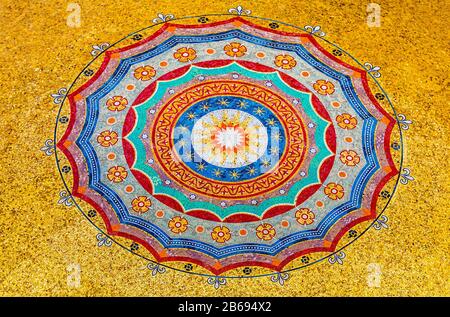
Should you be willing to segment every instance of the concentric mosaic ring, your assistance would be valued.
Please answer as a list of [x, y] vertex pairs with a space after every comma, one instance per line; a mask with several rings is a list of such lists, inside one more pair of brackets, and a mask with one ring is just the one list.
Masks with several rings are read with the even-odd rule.
[[380, 214], [379, 194], [389, 181], [394, 187], [398, 171], [391, 153], [391, 139], [396, 122], [371, 93], [366, 70], [351, 65], [332, 55], [308, 32], [272, 30], [248, 18], [237, 17], [225, 19], [215, 16], [216, 22], [206, 23], [201, 20], [163, 23], [157, 31], [121, 48], [107, 50], [98, 71], [82, 85], [70, 91], [67, 97], [70, 104], [70, 118], [67, 129], [56, 144], [65, 155], [73, 169], [72, 194], [90, 204], [102, 217], [108, 234], [133, 240], [135, 254], [139, 243], [150, 253], [149, 259], [158, 263], [171, 262], [176, 269], [187, 262], [197, 265], [198, 274], [233, 274], [241, 267], [254, 267], [255, 275], [264, 275], [266, 270], [289, 270], [316, 262], [312, 257], [319, 253], [321, 259], [335, 250], [347, 232], [365, 231]]

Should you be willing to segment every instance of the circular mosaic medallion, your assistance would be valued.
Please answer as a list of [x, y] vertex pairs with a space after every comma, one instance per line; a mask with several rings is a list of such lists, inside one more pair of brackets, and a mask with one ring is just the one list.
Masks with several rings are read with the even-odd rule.
[[85, 214], [94, 219], [97, 213], [101, 215], [105, 232], [113, 239], [132, 239], [131, 251], [158, 263], [198, 274], [262, 275], [266, 272], [288, 270], [308, 265], [335, 252], [347, 233], [351, 239], [367, 229], [384, 209], [378, 196], [388, 182], [393, 183], [398, 172], [391, 153], [391, 138], [396, 121], [372, 94], [367, 71], [346, 61], [342, 50], [333, 55], [330, 48], [313, 34], [278, 23], [276, 31], [263, 20], [237, 17], [224, 19], [216, 16], [217, 21], [185, 19], [163, 23], [126, 39], [102, 54], [102, 63], [81, 85], [78, 79], [67, 96], [70, 112], [68, 126], [56, 145], [67, 158], [73, 172], [72, 195], [86, 202], [96, 210]]

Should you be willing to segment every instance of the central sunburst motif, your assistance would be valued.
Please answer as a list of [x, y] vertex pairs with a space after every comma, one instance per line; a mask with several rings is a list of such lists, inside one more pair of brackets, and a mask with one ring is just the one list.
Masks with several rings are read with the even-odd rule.
[[217, 150], [222, 152], [225, 159], [228, 154], [235, 153], [239, 151], [244, 149], [248, 144], [249, 135], [239, 124], [223, 122], [215, 126], [211, 137], [210, 137], [215, 151]]
[[226, 110], [217, 110], [202, 117], [197, 121], [192, 130], [192, 142], [194, 151], [207, 162], [214, 165], [229, 168], [235, 168], [245, 166], [258, 160], [266, 151], [268, 143], [267, 130], [265, 126], [254, 116], [240, 110], [228, 109]]

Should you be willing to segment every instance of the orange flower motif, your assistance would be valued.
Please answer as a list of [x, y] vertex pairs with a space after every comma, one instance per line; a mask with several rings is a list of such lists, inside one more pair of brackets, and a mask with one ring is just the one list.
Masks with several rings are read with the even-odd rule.
[[330, 199], [334, 200], [341, 199], [344, 195], [344, 189], [341, 185], [334, 183], [330, 183], [324, 188], [324, 192]]
[[295, 215], [296, 218], [298, 223], [302, 225], [309, 225], [313, 223], [315, 218], [315, 214], [308, 208], [302, 208], [298, 210]]
[[213, 240], [219, 243], [223, 243], [227, 241], [231, 238], [231, 233], [229, 229], [227, 227], [223, 226], [216, 226], [211, 233], [211, 236]]
[[260, 225], [256, 228], [256, 234], [259, 239], [266, 241], [273, 239], [276, 234], [275, 228], [270, 224], [269, 223], [265, 223]]
[[182, 47], [175, 52], [173, 56], [176, 59], [180, 62], [186, 62], [194, 60], [197, 57], [196, 52], [194, 49], [185, 47]]
[[125, 109], [128, 104], [128, 100], [125, 98], [121, 96], [115, 96], [109, 99], [108, 99], [106, 103], [108, 110], [113, 111], [121, 111]]
[[146, 81], [150, 80], [152, 78], [156, 75], [156, 72], [153, 67], [149, 65], [144, 65], [146, 66], [141, 66], [135, 69], [134, 73], [134, 77], [139, 80]]
[[343, 113], [345, 114], [339, 115], [336, 118], [336, 120], [339, 126], [340, 127], [344, 129], [348, 129], [350, 130], [355, 128], [357, 124], [357, 119], [349, 114], [347, 113]]
[[127, 177], [128, 173], [124, 167], [120, 166], [112, 166], [108, 171], [107, 178], [111, 181], [115, 183], [119, 183], [121, 182]]
[[318, 80], [314, 83], [313, 87], [319, 94], [324, 95], [330, 95], [335, 91], [334, 86], [331, 82], [324, 80]]
[[342, 163], [348, 166], [353, 166], [357, 165], [360, 161], [360, 157], [359, 156], [355, 151], [351, 150], [345, 150], [340, 153], [340, 159]]
[[179, 216], [175, 216], [168, 222], [168, 226], [172, 232], [177, 234], [182, 233], [186, 231], [188, 226], [188, 222], [186, 219]]
[[293, 57], [289, 55], [285, 54], [281, 55], [276, 56], [275, 61], [274, 60], [275, 65], [282, 68], [287, 70], [291, 69], [296, 66], [297, 63]]
[[239, 43], [235, 42], [233, 42], [231, 43], [226, 45], [224, 48], [225, 53], [229, 56], [234, 57], [239, 57], [244, 56], [247, 51], [247, 48], [243, 45]]
[[99, 134], [97, 138], [97, 142], [102, 146], [104, 147], [108, 147], [116, 144], [118, 140], [118, 134], [114, 131], [105, 130]]
[[144, 213], [148, 211], [150, 206], [153, 204], [151, 202], [147, 197], [143, 196], [139, 196], [131, 201], [133, 211], [140, 213]]

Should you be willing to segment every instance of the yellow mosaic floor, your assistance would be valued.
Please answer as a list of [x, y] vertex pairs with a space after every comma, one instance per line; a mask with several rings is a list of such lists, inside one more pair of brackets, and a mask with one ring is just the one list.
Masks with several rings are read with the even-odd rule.
[[[253, 296], [420, 296], [450, 295], [449, 271], [449, 176], [449, 76], [448, 31], [449, 11], [427, 1], [382, 1], [381, 6], [381, 27], [367, 26], [367, 1], [321, 1], [266, 1], [208, 1], [208, 8], [200, 0], [119, 1], [74, 1], [81, 10], [80, 27], [73, 27], [74, 20], [67, 22], [69, 1], [46, 1], [2, 0], [0, 5], [1, 37], [1, 62], [0, 83], [2, 95], [0, 125], [0, 268], [0, 295], [63, 296]], [[179, 16], [226, 12], [239, 4], [253, 11], [253, 15], [272, 18], [297, 25], [321, 25], [330, 41], [340, 45], [359, 60], [382, 66], [380, 83], [390, 95], [398, 111], [415, 122], [405, 134], [406, 145], [405, 167], [410, 168], [415, 181], [400, 187], [386, 213], [389, 217], [390, 229], [379, 231], [371, 230], [346, 250], [345, 264], [332, 266], [324, 262], [294, 273], [283, 288], [268, 279], [229, 280], [227, 286], [216, 290], [201, 278], [170, 271], [155, 278], [151, 277], [143, 261], [116, 246], [109, 248], [96, 248], [95, 231], [76, 211], [56, 204], [62, 186], [52, 157], [46, 157], [39, 149], [52, 134], [57, 108], [49, 95], [61, 87], [66, 87], [91, 58], [90, 49], [93, 44], [116, 41], [126, 35], [149, 24], [159, 11]], [[81, 268], [80, 284], [74, 283], [69, 271], [76, 267]], [[371, 282], [374, 268], [381, 268], [380, 284]]]

